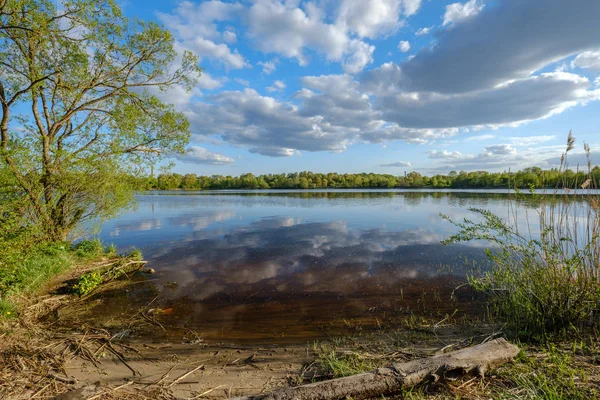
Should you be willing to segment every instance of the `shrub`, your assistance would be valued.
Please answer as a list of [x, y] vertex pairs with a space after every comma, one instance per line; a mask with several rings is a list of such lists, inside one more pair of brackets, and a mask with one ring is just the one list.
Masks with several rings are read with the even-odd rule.
[[74, 245], [75, 254], [80, 258], [85, 259], [91, 259], [96, 258], [104, 254], [104, 248], [100, 240], [96, 238], [96, 239], [87, 240], [83, 240]]

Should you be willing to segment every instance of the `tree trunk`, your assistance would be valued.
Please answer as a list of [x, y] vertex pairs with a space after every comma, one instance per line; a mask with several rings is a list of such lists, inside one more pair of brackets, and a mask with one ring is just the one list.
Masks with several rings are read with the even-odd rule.
[[463, 375], [474, 375], [483, 377], [485, 372], [513, 360], [517, 356], [519, 349], [502, 338], [472, 347], [424, 359], [415, 360], [403, 363], [395, 363], [388, 367], [376, 369], [372, 372], [290, 388], [268, 394], [236, 398], [240, 400], [322, 400], [344, 399], [348, 397], [364, 399], [381, 397], [381, 395], [395, 393], [425, 382], [436, 382], [440, 380], [451, 380]]

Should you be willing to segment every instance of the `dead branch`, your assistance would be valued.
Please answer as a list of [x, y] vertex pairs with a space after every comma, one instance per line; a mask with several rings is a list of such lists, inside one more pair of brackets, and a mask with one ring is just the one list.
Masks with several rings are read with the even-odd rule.
[[286, 389], [268, 394], [235, 398], [239, 400], [326, 400], [352, 398], [375, 398], [383, 395], [397, 392], [427, 382], [449, 381], [465, 375], [473, 375], [479, 377], [483, 377], [486, 371], [511, 361], [517, 356], [519, 349], [502, 338], [475, 346], [427, 358], [401, 363], [394, 363], [388, 367], [377, 369], [371, 372]]

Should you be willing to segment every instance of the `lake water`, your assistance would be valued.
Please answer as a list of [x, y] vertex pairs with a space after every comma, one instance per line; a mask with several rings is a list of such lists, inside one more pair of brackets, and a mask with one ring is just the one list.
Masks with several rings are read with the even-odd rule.
[[[441, 212], [456, 220], [473, 216], [468, 207], [485, 208], [507, 218], [517, 204], [503, 191], [417, 191], [336, 190], [317, 191], [156, 192], [138, 196], [137, 208], [104, 225], [99, 237], [105, 242], [117, 245], [119, 249], [140, 248], [156, 273], [147, 284], [134, 285], [126, 294], [107, 296], [95, 313], [128, 313], [157, 297], [153, 305], [173, 312], [160, 317], [163, 323], [195, 331], [206, 340], [284, 342], [316, 339], [329, 335], [402, 324], [407, 317], [422, 316], [440, 319], [456, 310], [460, 312], [473, 311], [474, 295], [466, 290], [452, 296], [452, 290], [463, 282], [474, 260], [484, 266], [483, 243], [443, 246], [439, 243], [457, 230], [440, 216]], [[534, 213], [536, 201], [524, 200], [519, 203], [521, 219], [527, 212]]]

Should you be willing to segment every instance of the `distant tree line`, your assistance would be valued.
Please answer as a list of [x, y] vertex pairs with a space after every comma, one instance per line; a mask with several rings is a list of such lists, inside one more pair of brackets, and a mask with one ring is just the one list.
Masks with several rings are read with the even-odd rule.
[[600, 182], [600, 168], [595, 166], [591, 172], [553, 169], [545, 170], [535, 167], [519, 171], [492, 173], [484, 171], [467, 172], [463, 171], [452, 171], [447, 175], [424, 176], [417, 172], [411, 172], [402, 177], [388, 174], [362, 173], [358, 174], [316, 173], [307, 171], [296, 173], [268, 174], [256, 176], [250, 173], [243, 174], [237, 177], [220, 175], [202, 176], [191, 174], [164, 173], [154, 177], [150, 177], [143, 183], [146, 189], [166, 190], [185, 189], [189, 190], [214, 189], [309, 189], [332, 188], [489, 188], [542, 188], [546, 187], [557, 188], [577, 188], [591, 178], [590, 187], [597, 187], [596, 183]]

